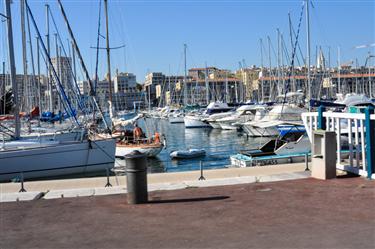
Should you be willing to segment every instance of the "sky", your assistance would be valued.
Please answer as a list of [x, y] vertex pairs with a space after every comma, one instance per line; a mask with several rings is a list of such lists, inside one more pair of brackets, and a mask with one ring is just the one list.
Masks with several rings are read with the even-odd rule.
[[[215, 66], [219, 68], [234, 70], [238, 69], [240, 61], [245, 61], [246, 66], [262, 64], [261, 50], [263, 54], [263, 64], [269, 66], [267, 36], [271, 38], [272, 49], [277, 50], [277, 28], [291, 51], [288, 15], [289, 12], [295, 32], [297, 32], [303, 1], [299, 0], [221, 0], [138, 0], [108, 0], [109, 17], [110, 47], [126, 46], [111, 51], [112, 76], [116, 69], [136, 74], [138, 82], [142, 83], [147, 72], [162, 72], [166, 74], [183, 74], [183, 44], [187, 43], [187, 67]], [[331, 65], [337, 66], [338, 56], [338, 47], [340, 47], [340, 60], [342, 64], [357, 60], [359, 65], [364, 65], [368, 52], [375, 54], [375, 47], [356, 49], [356, 46], [375, 43], [375, 0], [340, 1], [336, 0], [314, 0], [310, 5], [311, 63], [315, 65], [316, 48], [321, 47], [327, 59], [330, 58]], [[99, 8], [99, 1], [81, 0], [61, 0], [90, 74], [95, 75], [96, 50], [89, 47], [96, 46]], [[28, 0], [30, 7], [41, 33], [45, 36], [45, 4], [48, 3], [67, 51], [67, 40], [69, 36], [56, 1]], [[22, 55], [19, 0], [14, 0], [12, 6], [13, 24], [17, 73], [22, 72]], [[306, 54], [306, 13], [303, 11], [298, 42], [304, 55]], [[0, 32], [0, 59], [7, 62], [5, 22], [1, 22]], [[105, 50], [100, 50], [99, 61], [99, 77], [103, 77], [107, 69], [107, 64]], [[101, 29], [100, 47], [105, 47], [105, 23], [103, 2], [101, 2]], [[54, 37], [55, 29], [51, 20], [50, 23], [52, 56], [54, 56], [55, 48]], [[276, 65], [275, 53], [271, 50], [271, 64]], [[33, 45], [35, 50], [35, 31], [32, 26]], [[3, 2], [0, 6], [0, 13], [5, 13]], [[264, 48], [260, 50], [260, 39], [263, 40]], [[375, 64], [373, 58], [370, 64]]]

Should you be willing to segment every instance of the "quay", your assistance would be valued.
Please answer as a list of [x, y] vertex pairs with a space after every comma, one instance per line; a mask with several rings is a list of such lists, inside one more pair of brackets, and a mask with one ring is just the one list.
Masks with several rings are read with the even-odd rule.
[[140, 205], [128, 205], [124, 194], [113, 195], [12, 202], [0, 204], [1, 224], [1, 233], [0, 248], [373, 248], [375, 244], [375, 213], [372, 208], [375, 194], [375, 182], [361, 177], [344, 177], [326, 181], [309, 178], [293, 180], [244, 184], [150, 192], [149, 203]]
[[[298, 163], [294, 164], [288, 164], [272, 166], [253, 167], [243, 168], [230, 168], [211, 170], [204, 170], [203, 174], [206, 180], [199, 182], [200, 171], [193, 171], [173, 173], [160, 173], [148, 174], [148, 179], [149, 191], [182, 189], [192, 187], [201, 187], [240, 184], [247, 183], [271, 181], [305, 178], [309, 176], [310, 172], [304, 172], [306, 167], [304, 163]], [[113, 187], [105, 187], [107, 181], [107, 177], [99, 177], [55, 180], [33, 181], [26, 181], [23, 186], [27, 192], [18, 192], [21, 188], [21, 183], [4, 183], [0, 184], [0, 202], [21, 201], [33, 200], [38, 198], [51, 199], [65, 197], [76, 197], [100, 195], [122, 194], [126, 194], [126, 176], [111, 176], [108, 181]]]

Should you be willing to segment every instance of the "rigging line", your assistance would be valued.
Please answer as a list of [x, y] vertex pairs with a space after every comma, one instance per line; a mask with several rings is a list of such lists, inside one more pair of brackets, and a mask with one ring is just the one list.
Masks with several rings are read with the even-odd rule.
[[96, 96], [96, 90], [98, 82], [98, 66], [99, 54], [100, 36], [101, 17], [101, 0], [99, 0], [99, 7], [98, 22], [97, 39], [97, 45], [96, 56], [95, 73], [94, 91], [94, 93]]
[[[34, 98], [36, 98], [36, 96], [34, 90], [37, 89], [35, 79], [35, 66], [34, 62], [33, 49], [31, 37], [31, 33], [29, 17], [29, 13], [27, 11], [26, 13], [26, 17], [28, 33], [29, 38], [30, 54], [32, 70], [32, 92], [33, 96], [35, 96]], [[35, 103], [38, 103], [36, 100]], [[40, 106], [39, 109], [41, 108]]]
[[[304, 8], [305, 5], [303, 3], [301, 10], [298, 27], [297, 32], [297, 34], [295, 42], [293, 49], [292, 55], [291, 68], [295, 67], [294, 66], [294, 62], [296, 53], [297, 43], [298, 45], [298, 40], [300, 32], [302, 20], [303, 16]], [[289, 70], [288, 75], [285, 86], [285, 90], [282, 107], [282, 111], [284, 107], [284, 103], [285, 103], [288, 90], [290, 82], [291, 72], [292, 74], [291, 70]]]
[[101, 107], [98, 103], [96, 99], [95, 95], [93, 95], [93, 86], [87, 69], [80, 51], [78, 47], [77, 43], [70, 25], [63, 6], [61, 2], [61, 0], [57, 0], [60, 8], [61, 13], [65, 22], [69, 34], [71, 38], [79, 59], [79, 61], [84, 72], [85, 77], [89, 84], [90, 88], [90, 93], [91, 99], [94, 105], [98, 110], [100, 114], [103, 118], [103, 121], [106, 129], [108, 133], [111, 133], [109, 125], [105, 118]]
[[[302, 50], [299, 43], [298, 44], [298, 49], [302, 60], [304, 64], [305, 66], [306, 64], [306, 62], [304, 57], [303, 54]], [[296, 39], [296, 35], [297, 36], [295, 32], [295, 30], [293, 26], [293, 24], [291, 24], [292, 33], [293, 33], [295, 39]], [[297, 58], [298, 60], [298, 57], [296, 54]]]
[[[44, 54], [45, 53], [40, 52], [41, 57], [43, 62], [46, 64], [48, 63], [47, 59]], [[58, 95], [59, 99], [64, 103], [63, 99], [59, 93]], [[72, 120], [70, 119], [69, 119], [72, 124], [74, 124]], [[65, 105], [64, 107], [64, 108], [66, 112]]]
[[[74, 112], [69, 99], [68, 98], [66, 94], [55, 69], [52, 63], [50, 56], [47, 51], [47, 49], [42, 38], [39, 30], [36, 23], [33, 15], [30, 8], [27, 0], [25, 0], [25, 4], [28, 12], [29, 12], [33, 25], [37, 34], [40, 39], [41, 43], [43, 49], [49, 64], [51, 66], [52, 72], [55, 77], [55, 83], [57, 84], [58, 88], [57, 88], [60, 93], [64, 99], [66, 101], [62, 101], [64, 104], [64, 108], [67, 113], [69, 109], [70, 115], [75, 118], [74, 119], [78, 126], [80, 126], [80, 125], [76, 116], [76, 113]], [[66, 107], [65, 105], [67, 105], [67, 109]]]
[[[80, 109], [84, 111], [85, 109], [83, 104], [82, 103], [83, 96], [82, 95], [79, 88], [78, 84], [76, 80], [76, 76], [74, 74], [72, 66], [69, 60], [67, 60], [67, 62], [69, 69], [73, 76], [72, 78], [73, 78], [74, 85], [71, 84], [73, 83], [70, 83], [73, 87], [77, 96], [76, 97], [78, 101]], [[56, 31], [59, 42], [63, 50], [65, 57], [67, 57], [67, 55], [64, 44], [63, 44], [60, 33], [58, 29], [53, 15], [51, 11], [49, 11], [49, 15], [50, 15], [54, 26]]]

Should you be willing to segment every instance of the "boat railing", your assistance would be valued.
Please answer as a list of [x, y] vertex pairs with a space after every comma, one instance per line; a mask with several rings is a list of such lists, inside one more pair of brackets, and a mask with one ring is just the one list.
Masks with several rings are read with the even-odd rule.
[[337, 154], [336, 168], [370, 178], [375, 179], [375, 158], [374, 154], [375, 148], [375, 116], [372, 109], [368, 108], [365, 113], [352, 113], [330, 112], [325, 112], [324, 109], [320, 109], [319, 112], [307, 112], [302, 114], [302, 120], [311, 143], [312, 139], [313, 130], [322, 129], [336, 132]]

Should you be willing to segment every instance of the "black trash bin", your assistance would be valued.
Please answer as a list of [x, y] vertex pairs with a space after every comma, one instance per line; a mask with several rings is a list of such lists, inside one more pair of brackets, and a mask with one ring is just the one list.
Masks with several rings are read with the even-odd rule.
[[138, 151], [135, 151], [125, 156], [126, 164], [127, 188], [128, 193], [127, 196], [127, 200], [129, 204], [139, 204], [148, 202], [147, 176], [147, 165], [146, 156]]

